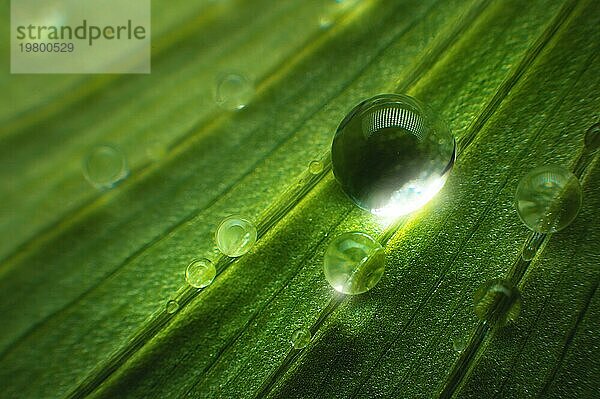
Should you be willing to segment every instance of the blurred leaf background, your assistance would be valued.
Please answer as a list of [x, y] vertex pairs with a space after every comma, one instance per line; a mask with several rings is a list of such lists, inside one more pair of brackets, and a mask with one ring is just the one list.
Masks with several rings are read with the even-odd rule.
[[[485, 280], [505, 276], [529, 235], [513, 208], [513, 195], [520, 177], [538, 165], [558, 164], [572, 169], [583, 150], [583, 132], [597, 120], [600, 107], [600, 3], [594, 0], [343, 0], [258, 0], [152, 1], [153, 58], [151, 75], [10, 75], [8, 40], [0, 42], [2, 58], [0, 120], [0, 396], [10, 398], [64, 398], [113, 353], [128, 344], [129, 337], [184, 284], [183, 271], [193, 258], [218, 256], [212, 233], [222, 218], [234, 212], [255, 220], [271, 205], [285, 200], [285, 188], [294, 185], [309, 163], [328, 151], [336, 126], [357, 102], [381, 92], [405, 92], [433, 106], [448, 123], [463, 148], [447, 184], [431, 203], [408, 218], [386, 246], [386, 273], [378, 285], [366, 294], [346, 299], [324, 322], [311, 343], [275, 382], [269, 396], [285, 398], [370, 397], [435, 397], [443, 391], [459, 357], [453, 343], [469, 341], [479, 322], [473, 312], [472, 294]], [[289, 338], [295, 329], [312, 325], [333, 295], [321, 272], [323, 251], [333, 236], [352, 230], [381, 234], [382, 223], [350, 204], [329, 172], [250, 252], [231, 265], [95, 391], [93, 397], [254, 397], [290, 352]], [[582, 178], [584, 205], [572, 226], [548, 238], [518, 284], [524, 300], [520, 318], [512, 326], [492, 330], [474, 350], [453, 394], [458, 398], [596, 397], [600, 391], [600, 253], [598, 159], [593, 157]], [[132, 174], [114, 189], [98, 191], [83, 178], [81, 162], [92, 147], [111, 142], [125, 153]], [[254, 94], [246, 108], [234, 112], [220, 108], [214, 100], [218, 78], [229, 72], [241, 73], [254, 83]], [[2, 21], [9, 21], [10, 2], [2, 1]], [[9, 23], [0, 28], [9, 38]]]

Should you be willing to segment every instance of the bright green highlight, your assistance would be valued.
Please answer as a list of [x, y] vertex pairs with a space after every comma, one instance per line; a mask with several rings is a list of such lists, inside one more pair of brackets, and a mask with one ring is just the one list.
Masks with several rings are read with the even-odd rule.
[[551, 233], [559, 231], [567, 227], [576, 217], [582, 202], [582, 191], [578, 180], [570, 171], [558, 166], [544, 166], [535, 169], [522, 178], [518, 185], [515, 196], [518, 215], [525, 225], [532, 230], [541, 233]]
[[327, 247], [324, 258], [324, 273], [327, 281], [337, 291], [346, 294], [354, 295], [363, 293], [373, 288], [379, 281], [384, 273], [385, 265], [385, 252], [381, 245], [367, 234], [360, 232], [349, 232], [336, 237]]
[[257, 240], [257, 230], [255, 225], [247, 219], [237, 216], [231, 216], [224, 219], [217, 228], [215, 235], [215, 240], [220, 251], [224, 254], [230, 257], [238, 257], [243, 255], [251, 249]]
[[194, 261], [187, 266], [185, 273], [185, 277], [188, 284], [193, 287], [198, 288], [203, 288], [211, 284], [214, 279], [216, 275], [216, 269], [214, 265], [210, 260], [206, 259], [200, 259]]

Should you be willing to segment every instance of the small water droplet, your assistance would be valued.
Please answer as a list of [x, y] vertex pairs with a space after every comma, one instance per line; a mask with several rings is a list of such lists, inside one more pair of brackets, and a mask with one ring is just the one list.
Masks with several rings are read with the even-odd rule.
[[251, 249], [257, 240], [257, 230], [254, 224], [245, 218], [238, 216], [229, 216], [222, 221], [218, 227], [215, 234], [215, 239], [218, 247], [221, 252], [230, 257], [238, 257], [243, 255]]
[[366, 209], [377, 215], [394, 218], [413, 212], [429, 202], [443, 186], [451, 170], [455, 160], [456, 148], [455, 141], [449, 129], [436, 113], [424, 104], [409, 96], [397, 94], [383, 94], [368, 99], [360, 103], [346, 116], [337, 129], [332, 144], [331, 151], [333, 172], [345, 193], [361, 208]]
[[322, 163], [323, 162], [321, 162], [317, 160], [314, 160], [309, 163], [309, 167], [308, 168], [310, 173], [316, 175], [322, 172], [324, 167]]
[[290, 340], [292, 345], [294, 349], [302, 349], [309, 345], [311, 338], [311, 334], [309, 330], [305, 328], [299, 328], [293, 332]]
[[497, 323], [502, 326], [514, 321], [518, 317], [521, 307], [521, 295], [518, 289], [505, 279], [494, 279], [488, 281], [477, 290], [474, 295], [474, 310], [476, 315], [482, 320], [492, 323]]
[[588, 151], [593, 152], [597, 151], [600, 146], [600, 122], [594, 124], [586, 131], [585, 136], [584, 142], [586, 147]]
[[188, 284], [193, 287], [198, 288], [202, 288], [210, 285], [213, 281], [216, 275], [216, 269], [214, 265], [210, 260], [206, 259], [198, 259], [189, 264], [186, 269], [185, 273], [185, 277]]
[[453, 347], [454, 351], [458, 353], [462, 353], [465, 349], [467, 345], [467, 341], [466, 339], [461, 337], [462, 338], [457, 338], [453, 339]]
[[176, 312], [179, 308], [179, 303], [175, 300], [170, 300], [166, 302], [166, 307], [165, 309], [168, 314], [172, 314]]
[[522, 252], [521, 256], [524, 261], [531, 261], [534, 257], [536, 253], [537, 249], [533, 244], [529, 243], [527, 244], [526, 244], [522, 251]]
[[126, 159], [123, 153], [114, 145], [103, 144], [96, 146], [90, 150], [84, 159], [82, 167], [84, 176], [90, 184], [99, 189], [105, 189], [114, 187], [118, 183], [128, 176], [129, 172]]
[[333, 19], [331, 17], [327, 16], [321, 16], [319, 19], [319, 27], [322, 29], [327, 29], [331, 27], [333, 23]]
[[363, 293], [373, 288], [379, 281], [384, 273], [385, 265], [385, 253], [381, 245], [367, 234], [360, 232], [349, 232], [334, 238], [325, 251], [324, 260], [324, 270], [325, 278], [336, 291], [346, 294], [354, 295]]
[[543, 233], [551, 233], [559, 231], [567, 227], [576, 217], [582, 202], [582, 191], [578, 180], [574, 174], [560, 166], [544, 166], [533, 170], [523, 177], [518, 185], [515, 196], [517, 212], [520, 218], [527, 227], [536, 232]]
[[218, 105], [226, 109], [233, 110], [238, 110], [244, 108], [250, 101], [254, 93], [254, 87], [251, 81], [243, 75], [235, 73], [230, 73], [225, 75], [218, 80], [215, 99]]

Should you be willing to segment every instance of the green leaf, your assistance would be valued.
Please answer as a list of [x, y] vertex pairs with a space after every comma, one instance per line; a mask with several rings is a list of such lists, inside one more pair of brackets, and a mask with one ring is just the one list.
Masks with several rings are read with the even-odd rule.
[[[9, 75], [5, 66], [0, 81], [7, 94], [0, 101], [0, 212], [0, 383], [3, 397], [38, 398], [73, 396], [116, 397], [382, 397], [401, 398], [424, 397], [595, 397], [600, 390], [600, 292], [600, 232], [597, 221], [600, 202], [598, 156], [584, 152], [583, 133], [597, 120], [600, 107], [600, 8], [595, 0], [547, 1], [488, 0], [226, 1], [154, 2], [152, 75]], [[459, 158], [443, 190], [425, 207], [388, 228], [347, 200], [330, 172], [327, 155], [336, 126], [356, 103], [375, 94], [398, 91], [412, 95], [436, 109], [450, 126], [459, 144]], [[533, 260], [525, 269], [515, 268], [529, 233], [516, 214], [512, 201], [519, 178], [535, 167], [549, 163], [580, 170], [584, 201], [577, 219], [566, 230], [546, 237]], [[375, 289], [354, 297], [336, 297], [322, 275], [323, 252], [333, 237], [357, 229], [386, 240], [386, 272]], [[480, 323], [473, 311], [472, 294], [488, 279], [516, 276], [523, 301], [520, 318], [505, 328]], [[97, 142], [117, 144], [127, 156], [132, 174], [114, 189], [98, 192], [84, 180], [80, 160]], [[259, 222], [259, 241], [249, 253], [234, 261], [219, 256], [212, 236], [219, 221], [233, 212]], [[220, 109], [214, 101], [215, 78], [227, 71], [239, 71], [255, 82], [255, 95], [245, 109], [233, 112]], [[213, 284], [200, 291], [185, 289], [184, 270], [188, 263], [201, 256], [216, 260], [219, 272]], [[310, 328], [315, 336], [305, 349], [293, 352], [289, 337], [299, 327]], [[306, 168], [311, 160], [324, 159], [325, 173], [310, 176]], [[181, 308], [171, 317], [164, 312], [168, 299], [179, 298]], [[157, 161], [147, 153], [159, 147], [167, 153]], [[1, 43], [4, 65], [8, 65], [8, 41]], [[455, 352], [453, 342], [465, 343], [462, 353]], [[3, 21], [9, 21], [9, 6], [2, 8]]]

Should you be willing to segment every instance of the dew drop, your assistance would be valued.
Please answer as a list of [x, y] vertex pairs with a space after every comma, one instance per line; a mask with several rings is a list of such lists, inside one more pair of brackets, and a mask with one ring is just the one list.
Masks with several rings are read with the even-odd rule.
[[331, 17], [327, 16], [321, 16], [319, 19], [319, 27], [322, 29], [326, 29], [330, 28], [333, 24], [333, 21]]
[[333, 172], [345, 193], [360, 207], [368, 210], [377, 215], [388, 217], [397, 217], [417, 210], [430, 200], [443, 186], [455, 160], [455, 141], [449, 129], [430, 108], [410, 96], [398, 94], [384, 94], [367, 99], [356, 106], [339, 125], [334, 137], [331, 151]]
[[536, 232], [543, 233], [551, 233], [559, 231], [567, 227], [576, 217], [582, 202], [582, 191], [578, 180], [574, 174], [564, 168], [556, 166], [544, 166], [534, 169], [522, 178], [518, 185], [515, 196], [517, 212], [520, 218], [527, 227]]
[[257, 230], [255, 225], [245, 218], [237, 216], [229, 216], [222, 221], [218, 227], [215, 234], [215, 239], [218, 247], [221, 252], [230, 257], [238, 257], [243, 255], [251, 249], [257, 240]]
[[218, 105], [229, 110], [238, 110], [244, 108], [250, 101], [254, 93], [254, 87], [251, 81], [243, 75], [234, 73], [230, 73], [223, 76], [218, 80], [215, 99]]
[[325, 252], [324, 261], [324, 272], [326, 280], [337, 291], [346, 294], [354, 295], [363, 293], [373, 288], [379, 281], [384, 273], [385, 265], [385, 252], [380, 244], [367, 234], [360, 232], [349, 232], [341, 235], [332, 240]]
[[518, 289], [505, 279], [494, 279], [488, 281], [477, 290], [474, 295], [474, 310], [476, 315], [482, 320], [492, 323], [497, 323], [502, 326], [514, 321], [518, 317], [521, 307], [521, 295]]
[[211, 284], [214, 279], [216, 275], [216, 269], [214, 265], [210, 260], [206, 259], [198, 259], [189, 264], [186, 269], [185, 276], [187, 283], [191, 286], [195, 288], [203, 288]]
[[311, 334], [309, 330], [305, 328], [299, 328], [292, 333], [290, 341], [294, 349], [302, 349], [309, 345], [311, 338]]
[[454, 351], [458, 353], [462, 353], [465, 349], [467, 345], [467, 340], [464, 338], [457, 338], [453, 339], [453, 347]]
[[323, 166], [322, 162], [321, 162], [317, 160], [314, 160], [309, 163], [309, 167], [308, 168], [310, 173], [314, 175], [320, 174], [323, 170], [324, 167]]
[[167, 301], [165, 309], [168, 314], [172, 314], [176, 312], [179, 308], [179, 303], [175, 300], [170, 300], [168, 301]]
[[125, 156], [116, 146], [104, 144], [96, 146], [90, 150], [83, 160], [83, 174], [90, 184], [99, 189], [105, 189], [114, 187], [118, 183], [128, 176], [129, 172]]
[[534, 257], [536, 253], [536, 247], [531, 244], [526, 244], [522, 251], [521, 256], [524, 261], [531, 261]]
[[591, 152], [597, 151], [600, 146], [600, 122], [594, 124], [586, 131], [585, 136], [584, 142], [587, 150]]

